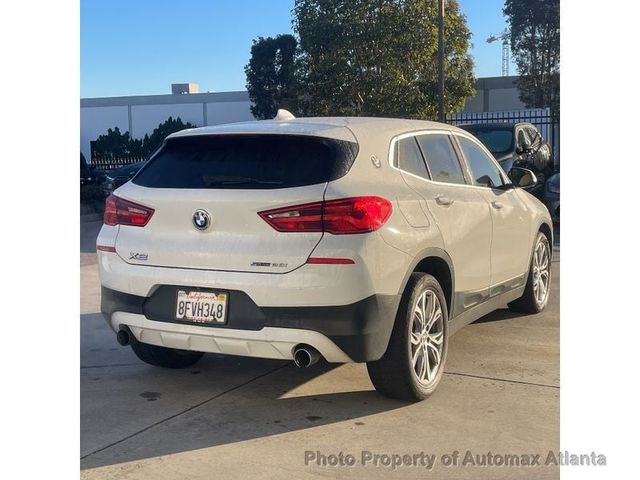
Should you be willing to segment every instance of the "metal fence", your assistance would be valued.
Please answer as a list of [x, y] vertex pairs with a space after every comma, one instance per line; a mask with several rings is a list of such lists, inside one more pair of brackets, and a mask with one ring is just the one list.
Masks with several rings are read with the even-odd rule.
[[[548, 108], [546, 109], [531, 109], [494, 112], [469, 112], [447, 115], [447, 123], [458, 126], [468, 124], [509, 123], [527, 122], [536, 126], [544, 138], [551, 146], [555, 163], [559, 166], [560, 140], [560, 127], [558, 119], [554, 119]], [[96, 169], [103, 170], [111, 170], [146, 160], [147, 156], [116, 156], [110, 155], [102, 156], [92, 153], [91, 166]]]
[[91, 163], [92, 168], [105, 171], [116, 169], [128, 165], [146, 160], [147, 157], [143, 156], [115, 156], [111, 155], [101, 156], [92, 154]]
[[469, 112], [456, 114], [447, 116], [447, 123], [458, 126], [468, 124], [509, 123], [527, 122], [536, 126], [544, 138], [552, 146], [554, 161], [559, 166], [560, 142], [560, 127], [558, 119], [553, 118], [549, 108], [545, 109], [530, 109], [510, 111], [490, 112]]

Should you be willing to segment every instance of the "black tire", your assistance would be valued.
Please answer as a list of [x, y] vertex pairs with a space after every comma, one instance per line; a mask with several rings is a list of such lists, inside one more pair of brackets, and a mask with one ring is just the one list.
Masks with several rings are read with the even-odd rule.
[[132, 349], [138, 358], [144, 362], [151, 365], [165, 368], [178, 369], [190, 367], [199, 361], [205, 353], [179, 350], [147, 344], [136, 341], [131, 344]]
[[542, 302], [537, 301], [534, 289], [534, 258], [537, 247], [541, 241], [546, 246], [548, 253], [548, 259], [549, 265], [548, 269], [549, 283], [549, 289], [551, 284], [551, 250], [548, 239], [544, 233], [538, 232], [533, 248], [525, 289], [523, 295], [519, 298], [509, 303], [508, 307], [511, 311], [528, 314], [535, 314], [541, 312], [546, 306], [548, 302], [549, 292], [547, 292], [545, 300]]
[[[433, 276], [417, 272], [412, 274], [403, 294], [397, 314], [388, 347], [382, 358], [376, 361], [367, 362], [367, 367], [370, 379], [377, 391], [390, 398], [411, 401], [418, 401], [423, 400], [430, 396], [435, 390], [443, 376], [448, 347], [448, 313], [446, 300], [441, 286]], [[432, 292], [438, 298], [442, 314], [442, 350], [435, 374], [427, 384], [420, 382], [414, 370], [412, 359], [412, 350], [410, 336], [414, 326], [414, 315], [413, 311], [417, 301], [425, 290]]]

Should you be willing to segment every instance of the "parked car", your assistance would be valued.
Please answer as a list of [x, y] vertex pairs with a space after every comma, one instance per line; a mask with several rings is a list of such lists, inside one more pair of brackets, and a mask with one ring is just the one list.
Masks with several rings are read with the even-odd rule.
[[422, 400], [433, 392], [442, 378], [451, 334], [506, 303], [515, 311], [533, 313], [543, 310], [549, 298], [552, 225], [546, 206], [522, 189], [536, 180], [530, 170], [514, 168], [515, 185], [477, 138], [456, 127], [428, 121], [366, 118], [296, 118], [280, 111], [276, 119], [199, 128], [172, 134], [132, 180], [116, 190], [106, 201], [104, 224], [97, 240], [99, 274], [102, 286], [102, 312], [121, 345], [130, 345], [138, 358], [157, 367], [182, 368], [195, 364], [205, 352], [290, 360], [305, 368], [322, 358], [329, 362], [365, 362], [373, 384], [379, 392], [394, 398]]
[[554, 223], [560, 223], [560, 173], [558, 172], [552, 176], [546, 181], [544, 193], [544, 202], [548, 209]]
[[96, 172], [89, 166], [83, 154], [80, 152], [80, 184], [81, 186], [93, 184], [97, 181], [98, 176]]
[[145, 162], [143, 161], [124, 166], [107, 172], [102, 184], [105, 195], [109, 195], [116, 189], [131, 179], [138, 172]]
[[553, 168], [552, 148], [544, 139], [539, 131], [533, 124], [521, 122], [519, 123], [498, 123], [484, 124], [462, 125], [461, 128], [471, 133], [483, 143], [501, 165], [505, 172], [509, 172], [512, 167], [519, 166], [532, 169], [542, 182], [552, 174]]

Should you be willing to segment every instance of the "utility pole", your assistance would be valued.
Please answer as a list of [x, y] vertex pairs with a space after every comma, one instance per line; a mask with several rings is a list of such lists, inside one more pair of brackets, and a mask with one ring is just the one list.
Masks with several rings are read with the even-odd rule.
[[444, 18], [445, 0], [439, 0], [438, 25], [438, 120], [441, 122], [445, 122], [444, 95]]

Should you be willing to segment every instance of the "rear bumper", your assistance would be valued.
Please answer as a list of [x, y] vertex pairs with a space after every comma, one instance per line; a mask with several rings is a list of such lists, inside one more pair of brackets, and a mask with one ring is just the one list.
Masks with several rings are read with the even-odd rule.
[[161, 285], [148, 297], [129, 294], [102, 286], [102, 312], [112, 328], [116, 330], [125, 325], [129, 327], [138, 341], [174, 348], [228, 354], [272, 358], [292, 359], [293, 346], [304, 343], [315, 347], [329, 362], [361, 362], [379, 359], [386, 350], [400, 300], [400, 295], [372, 295], [352, 304], [333, 306], [259, 306], [243, 291], [225, 289], [229, 294], [229, 301], [227, 323], [223, 326], [204, 326], [174, 321], [176, 290], [183, 287], [172, 285]]

